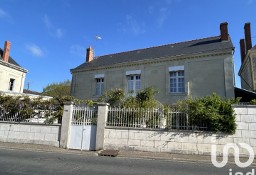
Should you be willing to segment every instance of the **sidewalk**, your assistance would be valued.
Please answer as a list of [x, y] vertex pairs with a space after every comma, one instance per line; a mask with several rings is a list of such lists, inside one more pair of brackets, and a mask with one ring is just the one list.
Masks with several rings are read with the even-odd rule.
[[[180, 154], [166, 153], [152, 152], [132, 151], [120, 150], [118, 153], [117, 157], [127, 158], [144, 159], [164, 160], [186, 162], [195, 162], [210, 163], [211, 165], [211, 156], [209, 155], [194, 155]], [[31, 144], [9, 143], [4, 142], [0, 142], [0, 148], [7, 149], [15, 149], [33, 151], [52, 152], [56, 152], [68, 154], [76, 154], [88, 156], [98, 156], [98, 152], [96, 151], [84, 151], [76, 150], [64, 149], [56, 147], [44, 145]], [[248, 160], [247, 158], [240, 158], [240, 162], [244, 162]], [[229, 163], [234, 163], [234, 158], [229, 158]], [[254, 159], [252, 166], [256, 166], [256, 159]], [[222, 161], [222, 157], [218, 157], [218, 161]]]

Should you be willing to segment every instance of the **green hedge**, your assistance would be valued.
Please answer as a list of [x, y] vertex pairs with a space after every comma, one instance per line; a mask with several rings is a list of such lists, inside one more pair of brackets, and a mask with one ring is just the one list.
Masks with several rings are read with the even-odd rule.
[[209, 130], [212, 131], [219, 132], [223, 132], [233, 134], [235, 133], [236, 129], [235, 115], [234, 111], [231, 106], [231, 104], [237, 103], [237, 100], [222, 100], [217, 94], [213, 93], [212, 95], [201, 98], [191, 99], [186, 100], [182, 102], [179, 102], [179, 106], [181, 110], [187, 112], [190, 119], [190, 125], [199, 125], [201, 121], [202, 121], [206, 122]]

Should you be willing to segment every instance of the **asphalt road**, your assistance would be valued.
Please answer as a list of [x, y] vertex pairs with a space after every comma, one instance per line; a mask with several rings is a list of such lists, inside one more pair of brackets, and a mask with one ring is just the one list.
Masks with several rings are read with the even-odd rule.
[[[149, 175], [235, 175], [236, 172], [243, 172], [244, 175], [248, 172], [252, 172], [252, 169], [256, 169], [255, 167], [249, 167], [245, 169], [238, 168], [234, 165], [228, 165], [220, 169], [215, 167], [210, 163], [199, 163], [155, 160], [143, 159], [119, 158], [108, 157], [88, 156], [77, 154], [69, 154], [53, 152], [39, 152], [33, 151], [4, 149], [0, 148], [0, 175], [74, 175], [140, 175], [144, 174]], [[229, 169], [232, 168], [232, 174], [231, 173]]]

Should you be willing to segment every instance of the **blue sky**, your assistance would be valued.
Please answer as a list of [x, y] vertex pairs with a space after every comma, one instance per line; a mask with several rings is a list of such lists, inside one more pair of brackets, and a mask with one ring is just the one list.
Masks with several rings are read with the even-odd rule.
[[[253, 45], [255, 45], [256, 37], [256, 19], [255, 14], [256, 4], [256, 0], [143, 0], [33, 0], [0, 0], [0, 47], [3, 48], [5, 39], [11, 41], [11, 56], [23, 67], [29, 70], [25, 83], [30, 82], [30, 89], [40, 91], [50, 83], [63, 81], [67, 79], [71, 79], [70, 69], [76, 67], [85, 61], [85, 50], [90, 44], [95, 50], [96, 56], [154, 46], [190, 40], [219, 35], [219, 24], [222, 22], [229, 22], [229, 33], [236, 49], [234, 57], [235, 63], [236, 86], [240, 87], [240, 79], [237, 74], [240, 66], [240, 58], [239, 39], [244, 37], [243, 27], [245, 22], [251, 22], [251, 28]], [[102, 40], [95, 40], [96, 35], [100, 36]]]

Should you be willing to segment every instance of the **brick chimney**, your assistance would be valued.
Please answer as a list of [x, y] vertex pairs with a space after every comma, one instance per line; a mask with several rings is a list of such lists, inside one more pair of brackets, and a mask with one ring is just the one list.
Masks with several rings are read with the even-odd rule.
[[87, 47], [86, 58], [86, 62], [89, 62], [93, 60], [94, 54], [93, 50], [91, 46], [90, 45], [88, 49]]
[[248, 22], [249, 23], [245, 23], [244, 28], [245, 37], [245, 41], [246, 55], [249, 49], [250, 50], [252, 47], [251, 34], [250, 23]]
[[9, 58], [10, 49], [11, 43], [9, 41], [5, 41], [4, 49], [3, 53], [3, 57], [2, 57], [4, 62], [8, 62]]
[[244, 39], [240, 39], [240, 49], [241, 59], [241, 63], [243, 63], [245, 58], [245, 40]]
[[227, 41], [229, 39], [228, 28], [228, 23], [226, 22], [222, 23], [220, 25], [221, 41]]

